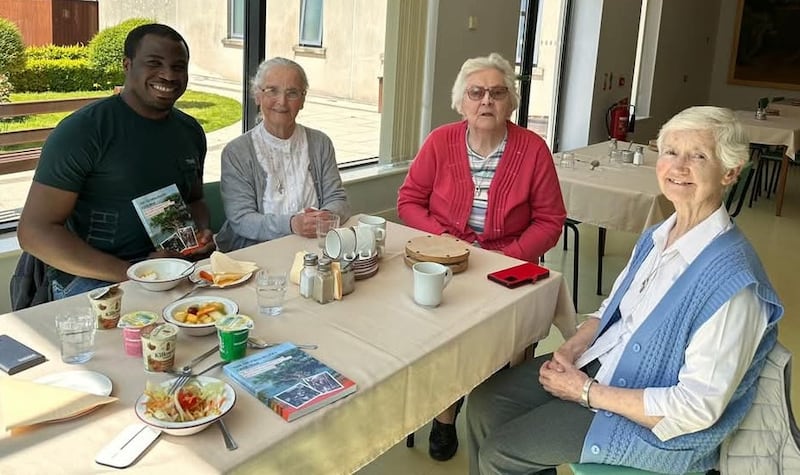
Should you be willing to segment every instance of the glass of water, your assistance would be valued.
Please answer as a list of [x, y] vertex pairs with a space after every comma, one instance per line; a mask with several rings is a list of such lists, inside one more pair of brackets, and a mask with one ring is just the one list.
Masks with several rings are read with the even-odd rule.
[[317, 217], [316, 226], [316, 230], [318, 247], [323, 250], [325, 249], [325, 245], [326, 237], [329, 231], [339, 227], [340, 223], [340, 216], [335, 214], [331, 213], [329, 214], [323, 214]]
[[96, 319], [89, 308], [81, 311], [73, 311], [56, 315], [55, 320], [56, 327], [60, 341], [62, 361], [69, 364], [81, 364], [90, 360], [94, 354], [95, 348]]
[[575, 168], [575, 157], [574, 153], [570, 152], [562, 152], [560, 159], [559, 166], [563, 168]]
[[269, 316], [277, 316], [282, 313], [287, 287], [287, 274], [284, 272], [277, 272], [265, 270], [260, 270], [256, 275], [256, 281], [257, 301], [260, 313]]

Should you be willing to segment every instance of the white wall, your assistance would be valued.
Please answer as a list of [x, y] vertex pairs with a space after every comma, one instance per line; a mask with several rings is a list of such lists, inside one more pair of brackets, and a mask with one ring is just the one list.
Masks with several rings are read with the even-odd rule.
[[719, 10], [719, 26], [716, 38], [715, 52], [711, 77], [711, 86], [709, 98], [709, 103], [736, 109], [755, 110], [759, 98], [764, 97], [787, 96], [796, 96], [798, 92], [780, 89], [733, 85], [727, 83], [728, 70], [733, 42], [737, 5], [736, 1], [722, 1]]
[[[459, 115], [450, 108], [452, 86], [463, 63], [466, 59], [496, 52], [513, 63], [515, 57], [520, 7], [519, 0], [496, 0], [490, 3], [482, 0], [439, 0], [438, 19], [436, 25], [436, 37], [432, 87], [431, 128], [450, 122], [460, 120]], [[477, 17], [477, 26], [473, 31], [468, 28], [469, 16]]]
[[640, 0], [574, 0], [568, 24], [568, 49], [565, 60], [559, 119], [561, 123], [558, 139], [558, 149], [575, 148], [605, 140], [608, 136], [605, 119], [607, 109], [622, 98], [630, 97], [632, 75], [634, 67], [640, 5]]
[[713, 81], [712, 72], [718, 41], [718, 24], [716, 20], [720, 7], [720, 3], [736, 3], [716, 0], [663, 0], [649, 117], [637, 120], [635, 132], [631, 138], [644, 144], [650, 139], [655, 138], [661, 125], [678, 112], [690, 106], [715, 103], [709, 100], [709, 93]]

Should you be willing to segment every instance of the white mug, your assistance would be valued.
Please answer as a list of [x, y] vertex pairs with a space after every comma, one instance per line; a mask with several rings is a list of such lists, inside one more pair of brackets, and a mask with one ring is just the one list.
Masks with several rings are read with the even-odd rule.
[[335, 228], [327, 233], [325, 240], [325, 251], [327, 255], [333, 259], [338, 259], [346, 255], [357, 253], [356, 240], [356, 234], [354, 228]]
[[354, 252], [361, 253], [374, 254], [376, 247], [376, 235], [372, 227], [355, 226], [351, 228], [355, 234], [356, 237], [355, 248]]
[[435, 307], [441, 304], [443, 290], [449, 283], [453, 275], [452, 270], [447, 266], [438, 263], [430, 262], [419, 262], [413, 265], [414, 293], [414, 299], [417, 304], [429, 307]]
[[359, 226], [362, 226], [371, 228], [375, 234], [376, 240], [378, 243], [382, 243], [385, 241], [386, 233], [386, 219], [381, 217], [377, 216], [364, 215], [359, 218]]

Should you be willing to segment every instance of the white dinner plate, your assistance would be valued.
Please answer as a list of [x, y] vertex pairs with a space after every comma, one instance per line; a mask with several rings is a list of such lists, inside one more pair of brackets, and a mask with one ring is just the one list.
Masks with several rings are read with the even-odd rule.
[[98, 372], [87, 370], [74, 370], [50, 374], [33, 380], [36, 383], [49, 385], [88, 393], [100, 396], [109, 396], [112, 391], [112, 382], [108, 377]]
[[[205, 271], [211, 274], [211, 265], [204, 265], [195, 268], [189, 278], [192, 282], [196, 284], [200, 282], [208, 282], [199, 276], [200, 271]], [[239, 279], [222, 285], [211, 283], [209, 287], [214, 288], [225, 288], [238, 285], [244, 283], [252, 277], [253, 273], [251, 272], [244, 275]]]

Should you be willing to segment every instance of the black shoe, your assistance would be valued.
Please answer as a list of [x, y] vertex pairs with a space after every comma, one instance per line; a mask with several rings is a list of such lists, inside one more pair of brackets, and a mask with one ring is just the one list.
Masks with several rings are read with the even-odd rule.
[[455, 424], [446, 424], [433, 419], [429, 439], [429, 454], [432, 459], [439, 461], [446, 461], [450, 459], [456, 454], [458, 447], [458, 442]]

